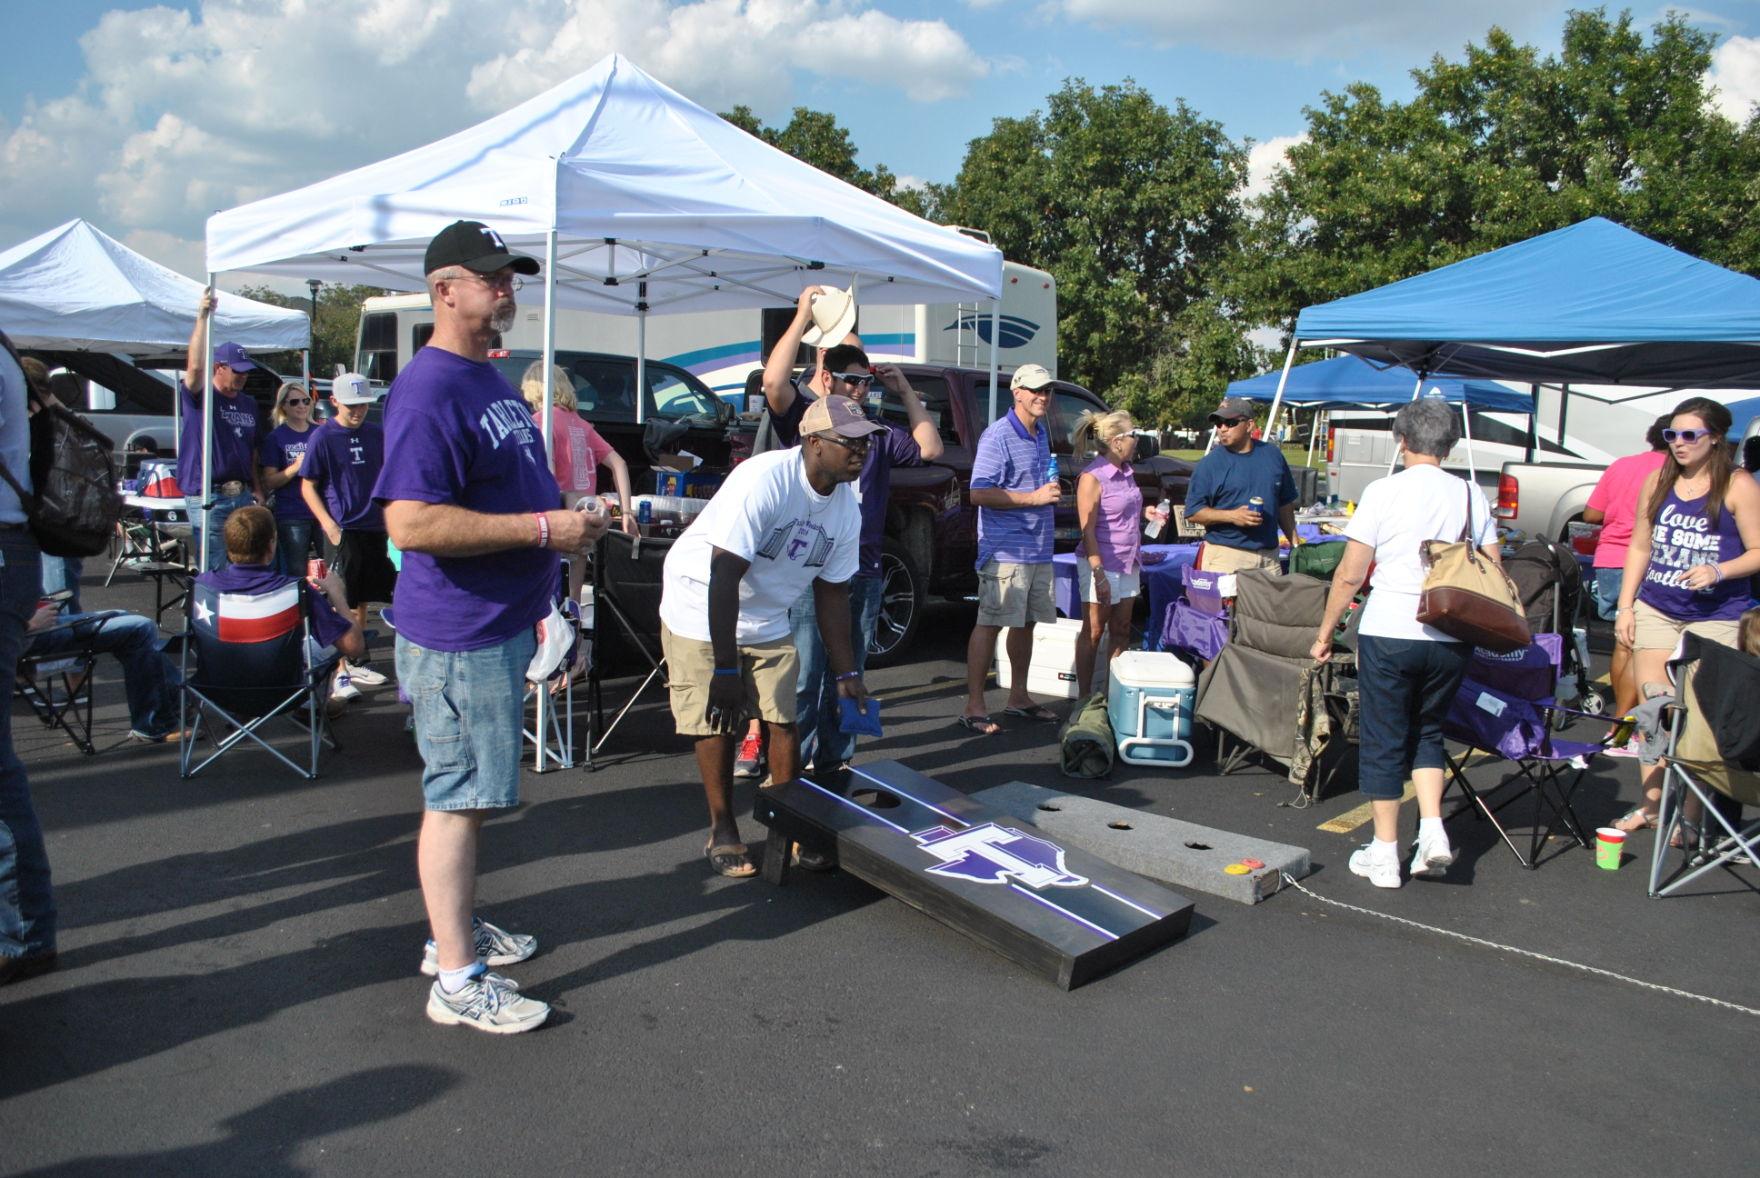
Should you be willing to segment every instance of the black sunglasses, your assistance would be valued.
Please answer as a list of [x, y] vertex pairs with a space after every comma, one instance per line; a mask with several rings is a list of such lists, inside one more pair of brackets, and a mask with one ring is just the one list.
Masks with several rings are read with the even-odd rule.
[[1252, 419], [1241, 417], [1215, 419], [1215, 423], [1224, 428], [1232, 428], [1243, 424]]
[[1666, 442], [1672, 443], [1678, 440], [1688, 444], [1693, 444], [1702, 438], [1712, 436], [1714, 432], [1706, 429], [1685, 429], [1681, 430], [1669, 429], [1664, 429], [1661, 435]]
[[284, 400], [283, 404], [287, 406], [306, 405], [311, 403], [311, 398], [289, 397]]

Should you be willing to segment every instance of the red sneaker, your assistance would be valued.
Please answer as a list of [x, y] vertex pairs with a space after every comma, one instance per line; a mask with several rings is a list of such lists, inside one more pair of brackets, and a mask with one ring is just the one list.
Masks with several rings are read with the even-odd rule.
[[737, 753], [733, 774], [735, 778], [756, 778], [762, 775], [761, 765], [763, 757], [761, 734], [749, 732], [743, 740]]

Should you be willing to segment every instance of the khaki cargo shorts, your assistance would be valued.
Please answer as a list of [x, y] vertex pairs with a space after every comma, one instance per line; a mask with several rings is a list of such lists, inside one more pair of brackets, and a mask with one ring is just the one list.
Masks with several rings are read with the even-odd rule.
[[[794, 724], [798, 659], [791, 635], [770, 642], [738, 646], [746, 712], [774, 724]], [[707, 722], [709, 687], [715, 665], [711, 643], [679, 637], [661, 623], [662, 652], [666, 660], [670, 703], [678, 734], [696, 737], [719, 735]]]
[[1731, 648], [1737, 647], [1740, 620], [1686, 621], [1674, 619], [1641, 600], [1634, 604], [1635, 625], [1633, 650], [1674, 650], [1684, 633], [1692, 633]]
[[1274, 576], [1284, 573], [1276, 551], [1269, 552], [1234, 548], [1207, 541], [1201, 545], [1198, 560], [1199, 570], [1208, 572], [1235, 573], [1263, 570]]
[[1028, 623], [1051, 622], [1056, 618], [1054, 595], [1055, 565], [1050, 562], [1028, 564], [1007, 562], [992, 559], [979, 569], [979, 609], [976, 621], [979, 626], [1020, 627]]

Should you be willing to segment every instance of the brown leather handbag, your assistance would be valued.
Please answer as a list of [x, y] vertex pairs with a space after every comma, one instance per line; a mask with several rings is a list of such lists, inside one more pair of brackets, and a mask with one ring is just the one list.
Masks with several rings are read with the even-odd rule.
[[1522, 609], [1517, 589], [1500, 564], [1483, 555], [1472, 536], [1473, 484], [1466, 483], [1467, 511], [1460, 538], [1455, 543], [1429, 539], [1421, 544], [1421, 560], [1425, 573], [1416, 619], [1452, 637], [1498, 654], [1526, 648], [1532, 641], [1532, 635]]

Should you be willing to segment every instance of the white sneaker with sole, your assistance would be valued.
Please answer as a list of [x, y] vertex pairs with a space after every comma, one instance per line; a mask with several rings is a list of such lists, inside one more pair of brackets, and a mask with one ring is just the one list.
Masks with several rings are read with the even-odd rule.
[[522, 995], [498, 975], [486, 973], [471, 980], [455, 994], [446, 994], [438, 980], [431, 985], [426, 1013], [430, 1020], [442, 1025], [466, 1025], [492, 1034], [515, 1034], [535, 1029], [547, 1019], [550, 1010], [549, 1005]]
[[351, 677], [346, 673], [340, 673], [334, 678], [330, 699], [345, 702], [360, 698], [361, 694], [360, 690], [352, 684]]
[[[472, 923], [474, 946], [479, 959], [490, 968], [507, 966], [527, 960], [537, 952], [536, 938], [529, 935], [510, 933], [475, 916]], [[439, 969], [436, 943], [431, 939], [426, 942], [420, 970], [425, 976], [438, 977]]]
[[1398, 858], [1395, 854], [1376, 854], [1373, 844], [1367, 844], [1352, 853], [1348, 862], [1351, 873], [1367, 878], [1376, 887], [1388, 889], [1398, 889], [1402, 883]]
[[1410, 865], [1410, 875], [1414, 877], [1441, 877], [1454, 860], [1455, 854], [1445, 832], [1440, 832], [1433, 837], [1428, 837], [1421, 831], [1414, 841], [1415, 849]]
[[387, 677], [379, 672], [358, 664], [351, 664], [349, 673], [352, 682], [359, 686], [374, 687], [384, 685], [387, 681]]

